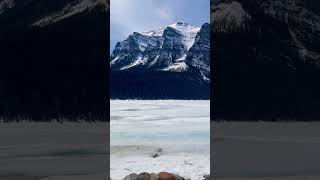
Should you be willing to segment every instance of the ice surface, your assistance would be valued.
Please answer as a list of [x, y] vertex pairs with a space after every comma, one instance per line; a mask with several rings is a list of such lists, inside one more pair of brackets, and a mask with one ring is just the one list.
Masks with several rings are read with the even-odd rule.
[[58, 123], [54, 122], [22, 122], [0, 123], [0, 180], [59, 180], [101, 180], [106, 176], [108, 168], [107, 164], [108, 162], [107, 156], [109, 151], [106, 147], [106, 138], [109, 138], [108, 123], [100, 122], [89, 123], [85, 122], [70, 122]]
[[[131, 173], [152, 172], [159, 173], [157, 172], [166, 171], [176, 173], [194, 180], [202, 179], [202, 176], [210, 173], [210, 122], [209, 118], [210, 112], [210, 101], [159, 100], [155, 101], [149, 101], [111, 100], [111, 117], [110, 132], [111, 154], [110, 158], [111, 162], [111, 178], [117, 180]], [[151, 157], [158, 152], [160, 156], [156, 158]]]
[[211, 145], [214, 151], [213, 155], [214, 175], [219, 180], [298, 180], [313, 180], [320, 179], [319, 153], [320, 149], [320, 122], [299, 122], [295, 121], [293, 122], [215, 122], [211, 123], [214, 141]]

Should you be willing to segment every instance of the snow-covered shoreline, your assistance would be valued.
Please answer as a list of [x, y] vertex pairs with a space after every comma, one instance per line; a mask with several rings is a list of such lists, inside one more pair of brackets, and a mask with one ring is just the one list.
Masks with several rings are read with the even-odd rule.
[[[116, 180], [120, 180], [127, 175], [133, 173], [150, 172], [157, 173], [164, 171], [174, 173], [193, 180], [202, 180], [204, 175], [210, 174], [210, 101], [202, 101], [192, 100], [188, 101], [182, 100], [161, 100], [157, 101], [151, 100], [142, 101], [134, 100], [117, 100], [111, 102], [111, 120], [110, 124], [111, 128], [111, 139], [110, 166], [111, 179]], [[157, 149], [162, 149], [156, 157], [152, 156], [157, 153]]]
[[180, 175], [186, 178], [189, 178], [193, 180], [202, 180], [204, 175], [208, 175], [210, 171], [210, 158], [208, 157], [208, 153], [192, 152], [188, 152], [164, 153], [155, 158], [152, 157], [153, 152], [144, 151], [142, 147], [139, 151], [138, 146], [135, 153], [129, 153], [133, 151], [128, 151], [112, 152], [110, 157], [111, 161], [111, 168], [110, 166], [111, 178], [113, 180], [120, 180], [127, 175], [132, 173], [136, 173], [138, 174], [143, 172], [154, 173], [165, 172], [169, 172]]

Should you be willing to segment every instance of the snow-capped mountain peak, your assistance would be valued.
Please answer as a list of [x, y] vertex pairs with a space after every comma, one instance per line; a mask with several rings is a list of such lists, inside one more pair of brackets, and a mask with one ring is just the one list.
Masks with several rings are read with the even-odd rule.
[[169, 26], [169, 27], [173, 28], [178, 31], [184, 36], [182, 40], [185, 45], [186, 45], [188, 51], [191, 48], [194, 43], [195, 39], [195, 38], [197, 34], [200, 30], [201, 29], [200, 27], [196, 27], [188, 23], [182, 22], [181, 21], [176, 23], [175, 23]]
[[142, 35], [149, 36], [162, 36], [165, 29], [166, 28], [162, 28], [158, 30], [154, 30], [145, 32], [141, 32]]
[[133, 69], [139, 69], [157, 71], [187, 72], [196, 69], [202, 72], [206, 71], [204, 74], [208, 75], [210, 70], [208, 67], [209, 57], [208, 55], [210, 50], [210, 37], [209, 26], [207, 23], [200, 28], [184, 22], [178, 22], [158, 30], [154, 30], [146, 32], [135, 32], [130, 35], [124, 41], [118, 42], [112, 53], [110, 63], [111, 69], [119, 71]]
[[199, 31], [201, 29], [198, 27], [196, 27], [188, 23], [187, 23], [180, 21], [178, 22], [177, 22], [173, 24], [169, 25], [169, 27], [171, 27], [179, 31], [184, 34], [186, 34]]
[[[136, 48], [135, 46], [129, 46], [134, 44], [138, 45], [140, 51], [145, 51], [148, 46], [151, 47], [160, 46], [161, 48], [164, 42], [164, 39], [166, 39], [170, 30], [171, 29], [172, 29], [177, 33], [179, 34], [180, 41], [182, 44], [186, 49], [186, 51], [190, 49], [194, 43], [197, 34], [200, 30], [201, 28], [200, 27], [196, 27], [190, 24], [182, 22], [178, 22], [165, 27], [158, 30], [153, 30], [145, 32], [134, 32], [125, 40], [118, 43], [117, 44], [115, 48], [115, 52], [118, 50], [120, 50]], [[166, 30], [168, 32], [165, 34]]]
[[182, 34], [186, 34], [196, 32], [197, 32], [201, 29], [198, 27], [196, 27], [188, 23], [187, 23], [180, 21], [178, 22], [177, 22], [168, 26], [157, 30], [153, 30], [144, 32], [138, 32], [141, 34], [147, 36], [162, 36], [166, 28], [170, 27], [178, 31]]
[[[194, 42], [196, 35], [200, 30], [200, 27], [196, 27], [188, 23], [187, 23], [180, 21], [163, 28], [162, 28], [158, 30], [154, 30], [145, 32], [139, 32], [139, 34], [146, 36], [154, 36], [156, 37], [163, 36], [164, 32], [167, 28], [171, 28], [175, 30], [183, 36], [183, 41], [188, 50], [190, 49]], [[135, 33], [137, 33], [136, 31]]]

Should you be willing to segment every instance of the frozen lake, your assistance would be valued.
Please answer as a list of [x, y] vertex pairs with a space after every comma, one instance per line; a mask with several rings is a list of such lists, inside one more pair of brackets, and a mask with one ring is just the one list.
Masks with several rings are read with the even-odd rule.
[[[180, 100], [133, 101], [127, 100], [116, 100], [110, 102], [111, 106], [110, 138], [111, 150], [111, 178], [117, 180], [131, 173], [152, 172], [156, 172], [167, 171], [179, 174], [188, 178], [195, 179], [202, 179], [203, 175], [209, 174], [210, 168], [210, 101], [204, 101], [192, 100], [188, 101]], [[158, 152], [159, 156], [155, 158], [151, 157]]]
[[320, 179], [319, 153], [320, 151], [320, 122], [215, 122], [211, 124], [214, 135], [213, 151], [213, 165], [215, 178], [221, 180], [310, 180], [316, 180]]
[[107, 130], [110, 124], [102, 122], [88, 123], [65, 122], [62, 124], [54, 122], [44, 122], [40, 123], [30, 122], [25, 122], [15, 123], [0, 123], [0, 180], [68, 180], [72, 179], [83, 180], [97, 180], [106, 179], [108, 170], [109, 169], [107, 156], [109, 155], [106, 140], [110, 134]]

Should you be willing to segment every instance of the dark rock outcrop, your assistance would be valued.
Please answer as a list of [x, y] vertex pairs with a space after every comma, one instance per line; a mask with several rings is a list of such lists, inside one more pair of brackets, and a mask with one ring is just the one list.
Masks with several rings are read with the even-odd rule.
[[159, 175], [159, 180], [176, 180], [176, 176], [174, 174], [166, 172], [160, 172]]
[[126, 176], [123, 180], [184, 180], [186, 179], [176, 174], [165, 172], [160, 172], [159, 174], [151, 173], [151, 174], [144, 172], [143, 172], [138, 175], [136, 173], [132, 173], [132, 174]]
[[150, 180], [151, 176], [149, 173], [143, 172], [144, 173], [140, 173], [138, 176], [138, 180]]
[[135, 173], [133, 173], [131, 174], [126, 176], [123, 180], [139, 180], [138, 177], [139, 176]]
[[204, 179], [202, 180], [210, 180], [210, 175], [204, 175], [203, 177]]

